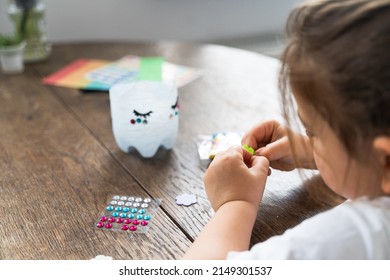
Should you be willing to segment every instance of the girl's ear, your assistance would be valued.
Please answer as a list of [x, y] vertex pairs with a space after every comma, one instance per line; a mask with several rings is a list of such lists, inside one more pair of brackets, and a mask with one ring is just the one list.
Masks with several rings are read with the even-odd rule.
[[389, 194], [390, 194], [390, 137], [386, 136], [378, 136], [378, 137], [374, 139], [373, 144], [374, 150], [377, 152], [378, 158], [379, 163], [383, 173], [382, 180], [382, 189], [384, 193]]

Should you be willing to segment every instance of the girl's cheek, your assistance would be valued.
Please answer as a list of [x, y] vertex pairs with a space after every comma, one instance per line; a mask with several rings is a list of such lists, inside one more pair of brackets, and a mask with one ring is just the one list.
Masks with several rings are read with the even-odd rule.
[[326, 184], [328, 186], [333, 189], [334, 183], [333, 176], [331, 176], [329, 168], [324, 161], [322, 157], [315, 152], [314, 153], [314, 160], [318, 169], [320, 173], [322, 178]]
[[326, 184], [330, 187], [335, 184], [334, 183], [331, 174], [329, 166], [328, 166], [324, 157], [326, 154], [324, 150], [323, 151], [323, 147], [319, 141], [315, 139], [314, 139], [312, 140], [313, 154], [314, 160], [319, 171], [322, 177]]
[[332, 168], [334, 164], [337, 164], [334, 162], [329, 162], [329, 158], [327, 157], [331, 156], [329, 151], [324, 150], [322, 145], [321, 147], [318, 142], [317, 145], [313, 147], [313, 154], [314, 160], [323, 180], [324, 180], [325, 184], [336, 193], [343, 196], [342, 191], [343, 191], [340, 187], [340, 179], [336, 173], [334, 168]]

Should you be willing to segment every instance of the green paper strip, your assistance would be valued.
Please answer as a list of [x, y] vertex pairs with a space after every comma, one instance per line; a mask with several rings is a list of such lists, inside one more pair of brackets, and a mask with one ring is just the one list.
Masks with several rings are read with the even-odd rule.
[[140, 67], [139, 71], [138, 80], [160, 81], [162, 80], [162, 68], [164, 61], [163, 57], [142, 57], [140, 61]]

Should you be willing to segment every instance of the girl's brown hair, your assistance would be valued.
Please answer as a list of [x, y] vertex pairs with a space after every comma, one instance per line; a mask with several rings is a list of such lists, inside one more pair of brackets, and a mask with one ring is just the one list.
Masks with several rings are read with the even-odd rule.
[[280, 85], [285, 116], [287, 121], [292, 117], [292, 96], [288, 90], [290, 86], [294, 93], [315, 109], [327, 122], [342, 142], [350, 156], [357, 159], [362, 159], [367, 156], [361, 148], [370, 143], [378, 135], [390, 135], [390, 0], [319, 0], [306, 2], [294, 10], [290, 15], [286, 28], [288, 39], [288, 44], [282, 56], [282, 67], [280, 75]]

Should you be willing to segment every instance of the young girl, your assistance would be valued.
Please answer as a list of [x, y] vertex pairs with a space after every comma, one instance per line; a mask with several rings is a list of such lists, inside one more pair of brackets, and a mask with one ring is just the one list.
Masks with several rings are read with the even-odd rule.
[[[292, 11], [287, 24], [288, 45], [283, 55], [280, 85], [287, 127], [274, 121], [270, 121], [257, 125], [244, 136], [241, 142], [255, 148], [255, 156], [238, 146], [216, 156], [206, 172], [204, 180], [206, 190], [215, 214], [183, 258], [190, 259], [390, 259], [390, 56], [390, 0], [319, 0], [306, 2]], [[297, 168], [317, 168], [327, 185], [335, 192], [349, 200], [330, 210], [310, 218], [279, 236], [275, 236], [249, 249], [250, 237], [265, 187], [269, 166], [285, 171]], [[289, 130], [291, 113], [296, 113], [306, 128], [307, 137]], [[240, 230], [235, 229], [239, 222]], [[246, 223], [240, 223], [244, 219]]]

